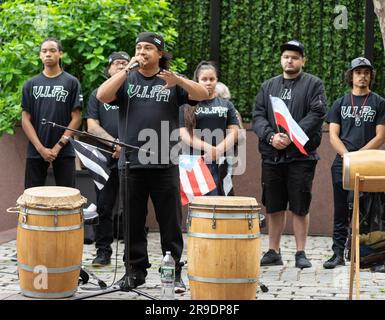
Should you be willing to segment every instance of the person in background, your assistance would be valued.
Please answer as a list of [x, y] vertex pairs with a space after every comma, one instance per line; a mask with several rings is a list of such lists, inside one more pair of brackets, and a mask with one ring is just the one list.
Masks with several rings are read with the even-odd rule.
[[[259, 139], [259, 150], [262, 156], [262, 200], [269, 218], [269, 249], [261, 259], [261, 266], [278, 265], [283, 265], [280, 249], [280, 240], [286, 224], [286, 210], [288, 209], [292, 212], [294, 233], [296, 243], [295, 266], [301, 269], [313, 266], [305, 254], [305, 249], [309, 223], [309, 209], [311, 201], [312, 184], [317, 163], [320, 158], [317, 153], [317, 149], [321, 142], [322, 126], [326, 113], [326, 100], [324, 86], [321, 80], [317, 77], [302, 71], [305, 64], [304, 46], [295, 39], [281, 45], [281, 65], [283, 70], [282, 74], [265, 81], [257, 95], [253, 113], [253, 128]], [[292, 142], [282, 128], [278, 129], [270, 100], [271, 96], [278, 97], [285, 103], [293, 118], [307, 135], [310, 140], [304, 146], [307, 156], [300, 152]]]
[[44, 66], [43, 71], [26, 82], [23, 87], [22, 96], [22, 127], [29, 141], [27, 151], [25, 175], [25, 188], [45, 186], [48, 167], [52, 164], [55, 181], [57, 186], [75, 187], [75, 153], [73, 148], [69, 143], [69, 137], [73, 135], [73, 131], [61, 129], [42, 123], [42, 119], [73, 129], [78, 129], [81, 124], [81, 112], [83, 100], [80, 83], [77, 78], [64, 71], [61, 65], [61, 59], [63, 55], [63, 48], [59, 40], [52, 38], [46, 38], [40, 45], [40, 58]]
[[[233, 147], [237, 140], [239, 123], [234, 106], [229, 100], [218, 97], [216, 90], [216, 86], [218, 81], [216, 66], [211, 62], [203, 61], [198, 64], [194, 74], [194, 80], [206, 87], [209, 93], [209, 98], [192, 107], [188, 105], [181, 106], [179, 118], [180, 120], [180, 132], [182, 140], [186, 145], [191, 147], [192, 154], [203, 154], [207, 165], [215, 181], [217, 188], [205, 195], [228, 195], [230, 191], [226, 186], [222, 184], [223, 173], [220, 173], [220, 157], [223, 157], [227, 151]], [[207, 139], [209, 131], [212, 139]]]
[[375, 71], [369, 60], [363, 57], [357, 57], [351, 61], [350, 67], [345, 74], [347, 83], [352, 88], [350, 92], [339, 98], [334, 102], [332, 107], [328, 114], [327, 119], [329, 126], [330, 143], [337, 154], [331, 168], [333, 189], [334, 205], [333, 238], [332, 250], [334, 255], [323, 264], [324, 269], [331, 269], [341, 265], [345, 265], [344, 252], [348, 234], [349, 222], [351, 214], [349, 207], [348, 197], [349, 191], [343, 189], [342, 182], [343, 157], [345, 153], [360, 150], [379, 149], [385, 141], [385, 99], [370, 89], [375, 77]]
[[[94, 267], [104, 266], [110, 264], [111, 260], [112, 250], [111, 246], [114, 236], [113, 231], [113, 210], [119, 190], [119, 175], [117, 162], [120, 156], [121, 147], [114, 143], [103, 142], [101, 139], [98, 145], [102, 149], [106, 147], [106, 143], [112, 150], [112, 154], [102, 153], [106, 156], [110, 170], [110, 174], [109, 178], [101, 191], [95, 186], [97, 198], [97, 210], [99, 217], [99, 223], [95, 227], [95, 246], [97, 250], [96, 258], [91, 262]], [[100, 101], [96, 98], [97, 88], [92, 93], [89, 99], [86, 115], [88, 132], [102, 138], [117, 142], [118, 137], [119, 107], [115, 101], [108, 104]], [[128, 65], [130, 58], [126, 52], [121, 51], [119, 52], [113, 52], [109, 57], [105, 73], [108, 78], [114, 75], [124, 69]]]

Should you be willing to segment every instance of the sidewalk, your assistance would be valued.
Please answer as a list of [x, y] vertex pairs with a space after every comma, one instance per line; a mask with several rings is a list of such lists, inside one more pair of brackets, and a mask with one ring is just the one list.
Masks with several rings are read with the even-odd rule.
[[[331, 238], [314, 236], [308, 238], [306, 254], [313, 264], [312, 268], [300, 270], [294, 267], [294, 256], [295, 252], [294, 237], [290, 235], [283, 235], [281, 250], [284, 262], [283, 266], [261, 267], [260, 281], [269, 288], [268, 292], [264, 293], [258, 288], [256, 295], [258, 300], [348, 300], [349, 268], [349, 263], [345, 266], [330, 270], [323, 269], [322, 264], [329, 256], [330, 252]], [[15, 253], [15, 240], [0, 245], [0, 300], [31, 300], [21, 295], [18, 281], [16, 263], [11, 260], [11, 256]], [[136, 289], [156, 298], [160, 298], [160, 277], [158, 271], [161, 261], [161, 254], [159, 238], [159, 233], [149, 233], [148, 238], [149, 259], [152, 265], [147, 276], [146, 283]], [[122, 253], [124, 246], [119, 242], [116, 277], [114, 279], [115, 258], [110, 266], [102, 268], [92, 268], [91, 263], [95, 253], [94, 245], [84, 245], [83, 265], [108, 285], [120, 279], [125, 271], [122, 261]], [[360, 277], [361, 300], [385, 300], [385, 273], [373, 273], [368, 270], [361, 270]], [[99, 296], [90, 299], [117, 300], [144, 300], [148, 299], [133, 292], [123, 292], [119, 291]], [[94, 292], [98, 289], [97, 282], [90, 275], [90, 283], [80, 286], [74, 298], [84, 296]], [[176, 294], [176, 300], [191, 300], [190, 294], [188, 290], [185, 294]], [[267, 235], [262, 235], [262, 252], [266, 252], [268, 242]], [[187, 268], [183, 272], [183, 279], [188, 287]], [[187, 260], [186, 246], [181, 260]], [[115, 254], [116, 243], [112, 246]], [[184, 237], [186, 243], [186, 233]]]

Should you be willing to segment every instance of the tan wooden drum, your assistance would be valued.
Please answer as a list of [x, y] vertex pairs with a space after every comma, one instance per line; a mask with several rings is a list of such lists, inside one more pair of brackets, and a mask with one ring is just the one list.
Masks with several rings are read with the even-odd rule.
[[230, 299], [243, 300], [255, 299], [258, 282], [261, 250], [260, 240], [259, 213], [260, 209], [255, 198], [243, 197], [231, 197], [211, 196], [209, 197], [196, 197], [190, 205], [191, 211], [188, 218], [187, 252], [188, 256], [188, 275], [191, 295], [192, 299], [215, 299], [226, 300]]
[[[343, 188], [346, 190], [354, 190], [355, 175], [358, 173], [362, 176], [385, 176], [385, 150], [365, 150], [361, 151], [351, 152], [344, 154], [343, 163]], [[372, 190], [367, 189], [366, 192], [376, 192], [376, 189]]]
[[82, 260], [84, 232], [83, 223], [83, 206], [86, 202], [85, 198], [81, 196], [79, 190], [72, 188], [51, 186], [26, 189], [17, 201], [19, 212], [17, 234], [17, 256], [20, 286], [23, 295], [35, 298], [62, 298], [71, 296], [76, 292]]

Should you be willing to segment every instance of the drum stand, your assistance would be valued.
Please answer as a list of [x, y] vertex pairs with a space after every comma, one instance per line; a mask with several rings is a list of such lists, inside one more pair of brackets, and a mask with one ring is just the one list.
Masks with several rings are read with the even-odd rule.
[[356, 289], [356, 299], [359, 300], [360, 298], [360, 258], [359, 231], [359, 195], [360, 191], [365, 192], [385, 192], [385, 176], [361, 176], [357, 172], [355, 176], [354, 187], [354, 195], [352, 225], [352, 235], [351, 248], [350, 269], [349, 292], [349, 300], [352, 300], [353, 296], [353, 289], [354, 275], [355, 273]]

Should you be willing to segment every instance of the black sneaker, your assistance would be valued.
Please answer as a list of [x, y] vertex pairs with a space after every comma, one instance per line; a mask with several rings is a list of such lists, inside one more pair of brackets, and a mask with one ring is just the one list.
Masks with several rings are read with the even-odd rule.
[[344, 259], [342, 255], [333, 254], [333, 256], [323, 264], [323, 267], [326, 269], [332, 269], [339, 265], [345, 265], [345, 263]]
[[262, 266], [266, 266], [283, 265], [282, 256], [281, 258], [280, 249], [278, 254], [274, 249], [269, 249], [264, 255], [261, 260], [260, 265]]
[[308, 260], [304, 251], [297, 251], [295, 255], [295, 267], [302, 269], [307, 268], [313, 267], [310, 261]]
[[[147, 275], [147, 271], [144, 269], [137, 269], [133, 267], [131, 267], [129, 271], [129, 275], [126, 274], [118, 281], [114, 284], [121, 286], [122, 290], [127, 289], [132, 289], [144, 284], [145, 283], [145, 279]], [[126, 277], [129, 277], [128, 281], [126, 283]], [[128, 285], [128, 288], [124, 287]]]
[[102, 267], [110, 264], [111, 262], [111, 252], [107, 250], [99, 250], [98, 249], [96, 258], [92, 261], [92, 266], [95, 267]]
[[181, 268], [178, 270], [176, 270], [175, 274], [174, 289], [175, 293], [182, 293], [186, 292], [186, 286], [183, 281], [181, 274], [182, 269]]

